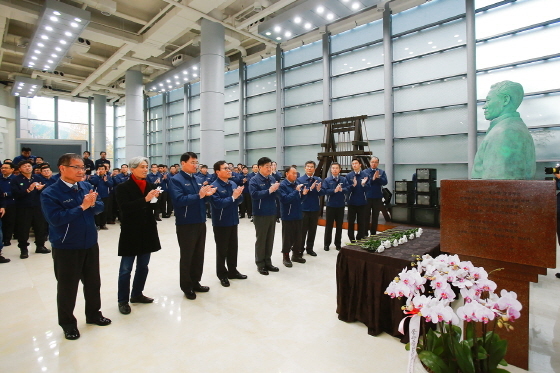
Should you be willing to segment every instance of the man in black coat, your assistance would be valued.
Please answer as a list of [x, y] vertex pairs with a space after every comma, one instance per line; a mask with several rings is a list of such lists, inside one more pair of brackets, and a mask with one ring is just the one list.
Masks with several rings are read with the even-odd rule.
[[[135, 157], [129, 161], [129, 166], [132, 170], [132, 175], [128, 180], [118, 185], [116, 192], [116, 198], [121, 214], [121, 231], [119, 240], [118, 253], [121, 258], [118, 285], [118, 309], [123, 314], [128, 314], [132, 311], [128, 303], [152, 303], [153, 299], [142, 294], [148, 274], [148, 269], [151, 253], [161, 249], [156, 222], [151, 204], [157, 202], [159, 192], [154, 184], [149, 183], [146, 179], [148, 172], [148, 159], [144, 157]], [[133, 283], [132, 292], [130, 292], [130, 281], [132, 268], [136, 258], [136, 269]]]

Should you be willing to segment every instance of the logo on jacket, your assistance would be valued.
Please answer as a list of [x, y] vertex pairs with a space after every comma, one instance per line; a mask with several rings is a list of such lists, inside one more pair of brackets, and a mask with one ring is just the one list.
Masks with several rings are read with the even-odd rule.
[[68, 203], [73, 201], [73, 199], [70, 199], [63, 201], [63, 203]]

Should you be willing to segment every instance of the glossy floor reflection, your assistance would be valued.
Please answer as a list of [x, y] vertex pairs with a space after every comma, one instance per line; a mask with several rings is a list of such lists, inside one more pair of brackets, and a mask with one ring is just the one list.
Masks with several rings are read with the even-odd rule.
[[[145, 294], [156, 299], [153, 304], [132, 304], [132, 314], [124, 316], [118, 312], [116, 295], [119, 260], [117, 253], [119, 225], [109, 226], [109, 231], [100, 231], [102, 291], [102, 313], [113, 320], [113, 325], [105, 327], [85, 325], [83, 296], [79, 293], [76, 311], [81, 337], [78, 341], [66, 341], [56, 319], [56, 287], [51, 256], [31, 253], [29, 259], [20, 260], [16, 244], [4, 249], [3, 255], [13, 260], [9, 263], [0, 265], [0, 304], [1, 316], [0, 371], [5, 372], [105, 372], [109, 371], [218, 372], [405, 372], [407, 353], [397, 339], [384, 334], [378, 337], [370, 337], [362, 323], [345, 323], [338, 320], [336, 313], [335, 267], [337, 250], [326, 252], [322, 249], [323, 226], [318, 228], [316, 247], [317, 257], [305, 256], [307, 264], [294, 263], [293, 269], [281, 265], [281, 224], [277, 225], [273, 262], [281, 271], [265, 276], [257, 274], [254, 262], [254, 227], [247, 219], [242, 219], [239, 230], [240, 241], [239, 270], [250, 277], [246, 280], [232, 280], [229, 288], [222, 287], [215, 275], [215, 248], [211, 226], [208, 222], [205, 268], [202, 284], [212, 287], [209, 293], [199, 294], [195, 301], [186, 300], [179, 287], [178, 259], [179, 254], [173, 217], [158, 224], [162, 246], [162, 251], [153, 254]], [[560, 359], [555, 352], [560, 351], [560, 282], [551, 270], [533, 289], [531, 304], [531, 370], [538, 373], [560, 372]], [[511, 372], [523, 371], [510, 367]]]

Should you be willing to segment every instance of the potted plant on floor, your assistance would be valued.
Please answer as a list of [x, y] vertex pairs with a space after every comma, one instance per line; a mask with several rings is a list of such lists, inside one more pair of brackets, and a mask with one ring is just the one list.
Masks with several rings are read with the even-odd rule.
[[[404, 269], [387, 288], [385, 293], [394, 298], [407, 298], [403, 311], [411, 320], [409, 330], [410, 335], [409, 372], [420, 371], [419, 365], [421, 361], [425, 371], [436, 373], [502, 373], [509, 371], [498, 367], [507, 365], [504, 359], [507, 349], [507, 341], [498, 336], [496, 328], [514, 329], [510, 323], [520, 317], [521, 305], [515, 292], [501, 290], [500, 295], [494, 293], [497, 287], [496, 283], [488, 279], [488, 273], [481, 267], [474, 267], [470, 261], [462, 262], [457, 255], [443, 255], [433, 258], [426, 254], [416, 262], [410, 270]], [[400, 331], [404, 332], [402, 319]], [[458, 325], [464, 322], [464, 330]]]

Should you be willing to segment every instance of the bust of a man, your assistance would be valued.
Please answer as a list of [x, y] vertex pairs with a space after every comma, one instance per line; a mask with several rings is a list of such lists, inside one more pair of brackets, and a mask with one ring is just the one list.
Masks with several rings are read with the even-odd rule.
[[524, 97], [524, 91], [521, 84], [509, 81], [503, 81], [492, 85], [483, 107], [485, 118], [491, 121], [489, 129], [476, 154], [472, 171], [471, 178], [476, 179], [496, 179], [521, 180], [534, 179], [536, 168], [536, 158], [534, 142], [527, 127], [521, 118], [517, 110]]

